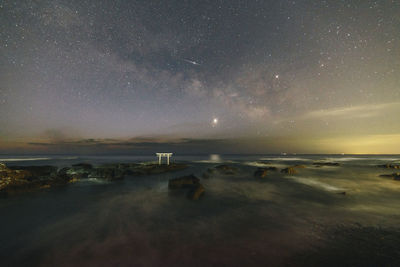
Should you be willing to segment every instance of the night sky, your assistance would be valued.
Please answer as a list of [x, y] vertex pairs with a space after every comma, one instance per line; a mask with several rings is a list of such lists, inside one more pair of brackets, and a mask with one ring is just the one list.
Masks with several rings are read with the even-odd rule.
[[7, 153], [141, 153], [168, 150], [172, 152], [215, 153], [400, 153], [400, 0], [299, 1], [238, 1], [234, 0], [190, 1], [181, 0], [111, 1], [98, 0], [38, 1], [0, 1], [0, 153]]

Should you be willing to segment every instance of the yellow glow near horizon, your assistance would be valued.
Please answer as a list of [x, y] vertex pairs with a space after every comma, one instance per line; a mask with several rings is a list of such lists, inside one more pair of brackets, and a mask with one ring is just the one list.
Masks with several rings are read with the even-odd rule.
[[362, 154], [395, 154], [400, 153], [400, 134], [389, 134], [387, 135], [369, 135], [363, 136], [341, 137], [321, 139], [321, 140], [317, 142], [320, 147], [321, 148], [331, 152], [330, 153]]

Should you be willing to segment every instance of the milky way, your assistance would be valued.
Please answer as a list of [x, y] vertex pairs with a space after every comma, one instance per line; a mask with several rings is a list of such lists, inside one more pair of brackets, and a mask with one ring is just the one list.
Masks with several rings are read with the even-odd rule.
[[138, 151], [147, 144], [150, 150], [159, 145], [188, 145], [188, 149], [199, 148], [204, 152], [213, 152], [217, 144], [221, 152], [262, 153], [290, 152], [309, 153], [400, 153], [400, 123], [400, 1], [375, 1], [216, 1], [61, 1], [0, 1], [0, 152], [59, 152], [69, 147], [96, 147], [97, 151], [119, 150], [125, 145]]

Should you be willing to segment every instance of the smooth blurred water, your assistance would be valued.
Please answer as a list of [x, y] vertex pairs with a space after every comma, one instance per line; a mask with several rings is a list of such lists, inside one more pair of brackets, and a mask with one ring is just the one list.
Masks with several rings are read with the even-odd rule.
[[[400, 224], [400, 182], [378, 176], [395, 172], [375, 166], [379, 164], [400, 162], [400, 156], [316, 155], [309, 156], [295, 155], [173, 155], [173, 161], [189, 163], [189, 168], [178, 172], [139, 177], [126, 177], [123, 181], [112, 182], [90, 179], [63, 187], [52, 188], [0, 199], [0, 265], [43, 266], [117, 266], [226, 265], [230, 266], [251, 265], [280, 265], [293, 264], [290, 257], [324, 241], [321, 226], [350, 225], [355, 223], [367, 226], [396, 227]], [[0, 161], [10, 166], [23, 165], [55, 165], [61, 167], [86, 161], [95, 165], [114, 162], [141, 162], [156, 161], [156, 156], [8, 156], [2, 155]], [[194, 174], [199, 177], [209, 169], [220, 164], [229, 164], [239, 169], [235, 175], [216, 174], [207, 179], [200, 179], [207, 191], [200, 201], [191, 201], [181, 196], [170, 196], [167, 186], [169, 179], [188, 174]], [[270, 171], [265, 179], [255, 178], [253, 174], [257, 167], [272, 166], [282, 168], [298, 164], [305, 165], [295, 176]], [[322, 160], [341, 163], [338, 167], [332, 166], [316, 167], [311, 163]]]

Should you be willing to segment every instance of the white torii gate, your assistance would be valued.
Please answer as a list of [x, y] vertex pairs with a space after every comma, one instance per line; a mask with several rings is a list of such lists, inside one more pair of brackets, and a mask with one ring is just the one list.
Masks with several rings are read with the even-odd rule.
[[170, 161], [169, 162], [170, 157], [174, 154], [172, 153], [156, 153], [157, 157], [158, 155], [159, 165], [161, 165], [161, 161], [162, 157], [167, 157], [167, 165], [169, 165]]

